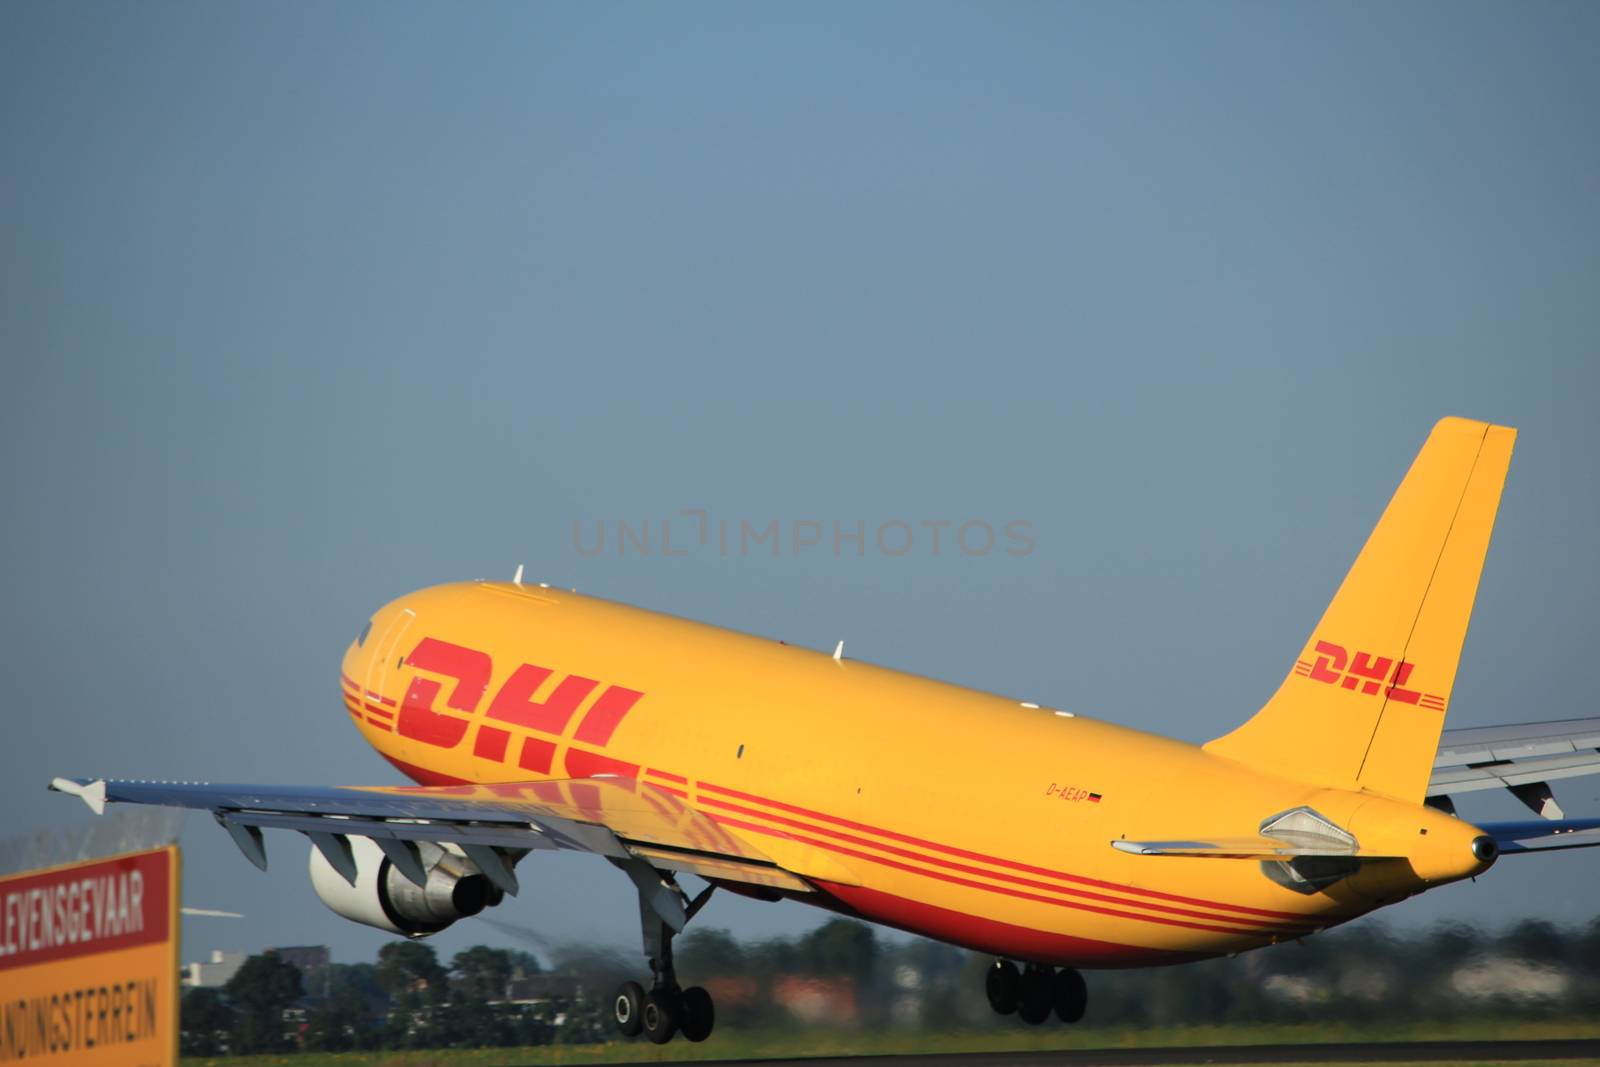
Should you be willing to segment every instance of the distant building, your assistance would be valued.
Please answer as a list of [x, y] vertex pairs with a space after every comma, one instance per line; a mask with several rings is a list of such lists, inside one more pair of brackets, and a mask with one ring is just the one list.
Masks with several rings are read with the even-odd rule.
[[786, 1009], [794, 1018], [809, 1024], [829, 1023], [836, 1024], [852, 1024], [858, 1021], [859, 1016], [855, 982], [849, 977], [831, 978], [790, 975], [777, 978], [772, 987], [772, 999]]
[[704, 980], [702, 984], [717, 1005], [725, 1007], [742, 1007], [756, 1003], [760, 998], [761, 992], [756, 979], [746, 976], [714, 975]]
[[540, 975], [513, 976], [507, 983], [504, 997], [489, 1002], [522, 1005], [532, 1005], [558, 998], [571, 1002], [579, 998], [582, 992], [581, 979], [571, 975]]
[[181, 977], [181, 985], [190, 988], [209, 988], [224, 986], [242, 966], [246, 958], [246, 953], [214, 949], [208, 962], [192, 962], [185, 965]]
[[1475, 960], [1457, 968], [1450, 976], [1451, 988], [1467, 1001], [1484, 1001], [1503, 999], [1527, 1004], [1559, 1000], [1567, 995], [1574, 983], [1574, 975], [1564, 967], [1502, 956], [1492, 956]]
[[304, 989], [309, 993], [320, 988], [320, 980], [330, 962], [330, 949], [326, 946], [290, 946], [269, 949], [282, 960], [296, 967], [301, 972]]

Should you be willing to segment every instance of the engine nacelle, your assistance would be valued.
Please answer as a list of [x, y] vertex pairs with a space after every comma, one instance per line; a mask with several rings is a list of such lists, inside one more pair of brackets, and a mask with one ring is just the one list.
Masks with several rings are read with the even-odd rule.
[[474, 915], [504, 899], [502, 894], [471, 860], [451, 849], [428, 842], [417, 843], [426, 880], [421, 888], [404, 876], [370, 838], [351, 835], [348, 839], [358, 873], [354, 886], [345, 880], [314, 845], [310, 851], [309, 872], [314, 891], [325, 905], [344, 918], [396, 934], [418, 937], [438, 932], [459, 919]]

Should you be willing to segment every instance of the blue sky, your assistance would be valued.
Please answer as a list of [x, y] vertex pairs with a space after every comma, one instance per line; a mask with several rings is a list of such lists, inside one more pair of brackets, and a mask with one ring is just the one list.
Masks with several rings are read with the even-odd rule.
[[[846, 637], [851, 655], [1199, 741], [1227, 731], [1273, 691], [1433, 421], [1452, 413], [1517, 425], [1522, 432], [1452, 706], [1452, 726], [1589, 715], [1600, 496], [1599, 12], [1585, 4], [416, 5], [24, 4], [0, 6], [0, 427], [6, 500], [8, 707], [0, 779], [15, 828], [74, 825], [87, 814], [41, 787], [54, 773], [304, 782], [388, 782], [394, 773], [351, 732], [335, 686], [340, 652], [375, 606], [426, 583], [512, 572], [820, 648]], [[685, 508], [737, 524], [936, 522], [1027, 522], [1032, 552], [841, 552], [808, 552], [580, 553], [574, 523], [687, 521]], [[208, 820], [193, 818], [185, 837], [189, 902], [248, 912], [248, 924], [189, 923], [185, 953], [314, 941], [365, 959], [381, 940], [322, 911], [304, 879], [302, 843], [282, 837], [270, 875], [256, 874]], [[1600, 859], [1572, 854], [1519, 860], [1386, 913], [1396, 922], [1591, 917]], [[604, 863], [542, 856], [512, 922], [633, 946], [631, 887]], [[753, 936], [808, 927], [821, 912], [720, 900], [703, 919]], [[1567, 809], [1600, 812], [1600, 784], [1559, 787]], [[444, 951], [497, 935], [467, 923], [439, 940]]]

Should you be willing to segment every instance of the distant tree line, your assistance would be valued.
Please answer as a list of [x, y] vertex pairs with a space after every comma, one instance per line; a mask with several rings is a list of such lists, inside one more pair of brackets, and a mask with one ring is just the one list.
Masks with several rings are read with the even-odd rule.
[[440, 963], [433, 948], [422, 942], [396, 941], [383, 945], [375, 963], [331, 964], [319, 971], [309, 989], [300, 970], [270, 951], [247, 959], [236, 974], [221, 988], [193, 988], [183, 996], [181, 1015], [181, 1051], [187, 1055], [276, 1052], [293, 1050], [324, 1051], [537, 1045], [551, 1042], [556, 1036], [554, 1024], [569, 1008], [559, 997], [536, 1004], [515, 1004], [505, 999], [511, 977], [540, 974], [539, 962], [528, 953], [478, 946], [457, 953], [447, 967]]
[[[1084, 1025], [1141, 1025], [1446, 1020], [1459, 1017], [1592, 1018], [1600, 1013], [1600, 920], [1583, 925], [1562, 926], [1529, 920], [1489, 933], [1454, 923], [1400, 933], [1372, 920], [1311, 937], [1225, 958], [1171, 967], [1086, 972], [1090, 999]], [[676, 958], [681, 979], [716, 987], [720, 1026], [780, 1024], [795, 1018], [794, 1006], [773, 993], [795, 975], [813, 976], [834, 981], [834, 1021], [947, 1029], [1023, 1026], [1013, 1017], [995, 1017], [982, 994], [983, 977], [993, 958], [921, 939], [886, 941], [865, 925], [837, 919], [798, 939], [740, 943], [721, 930], [692, 931], [680, 939]], [[748, 996], [735, 996], [743, 980]]]
[[1593, 1018], [1600, 1010], [1600, 920], [1583, 925], [1562, 926], [1530, 919], [1490, 933], [1454, 922], [1402, 934], [1371, 920], [1316, 936], [1225, 959], [1147, 972], [1123, 971], [1091, 976], [1091, 1011], [1095, 1020], [1158, 1023], [1347, 1021], [1366, 1022], [1444, 1021], [1468, 1017]]
[[[1583, 927], [1527, 921], [1490, 934], [1451, 924], [1399, 934], [1374, 921], [1227, 959], [1157, 969], [1087, 972], [1091, 999], [1086, 1025], [1439, 1020], [1466, 1016], [1591, 1017], [1600, 1011], [1600, 922], [1599, 918]], [[182, 1047], [185, 1054], [514, 1046], [611, 1040], [610, 991], [642, 969], [631, 955], [575, 945], [551, 955], [550, 970], [564, 977], [530, 996], [510, 997], [513, 981], [543, 973], [541, 962], [526, 952], [478, 946], [457, 953], [446, 966], [426, 942], [396, 941], [382, 946], [375, 963], [327, 966], [307, 989], [298, 969], [269, 952], [249, 959], [225, 987], [190, 989], [182, 1003]], [[989, 958], [926, 940], [885, 939], [869, 925], [836, 918], [799, 937], [742, 942], [721, 929], [693, 929], [677, 941], [676, 959], [680, 980], [713, 989], [720, 1028], [796, 1025], [895, 1026], [943, 1029], [1023, 1025], [992, 1014], [981, 993]]]

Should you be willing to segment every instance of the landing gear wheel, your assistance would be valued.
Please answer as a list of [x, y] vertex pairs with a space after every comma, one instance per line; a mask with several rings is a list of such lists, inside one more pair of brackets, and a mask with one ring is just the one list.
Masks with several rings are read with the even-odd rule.
[[1053, 975], [1050, 969], [1031, 966], [1021, 974], [1018, 1014], [1023, 1021], [1036, 1025], [1045, 1021], [1051, 1012], [1052, 1000]]
[[1059, 1019], [1064, 1023], [1075, 1023], [1082, 1019], [1086, 1010], [1087, 992], [1085, 981], [1079, 972], [1071, 968], [1063, 968], [1054, 975], [1052, 986], [1052, 997], [1054, 1010]]
[[678, 1012], [677, 998], [664, 991], [653, 991], [644, 998], [641, 1019], [643, 1033], [652, 1042], [658, 1044], [667, 1044], [678, 1030]]
[[989, 1004], [997, 1014], [1008, 1015], [1017, 1011], [1019, 1002], [1021, 975], [1016, 966], [1008, 960], [996, 960], [987, 971], [985, 982], [985, 990]]
[[714, 1004], [708, 992], [701, 987], [695, 986], [684, 991], [681, 996], [679, 1026], [681, 1034], [690, 1042], [701, 1042], [710, 1036], [714, 1026]]
[[636, 1036], [641, 1032], [642, 1024], [643, 1004], [645, 997], [642, 987], [636, 982], [629, 981], [622, 984], [615, 994], [613, 1008], [613, 1018], [619, 1032], [626, 1037]]

